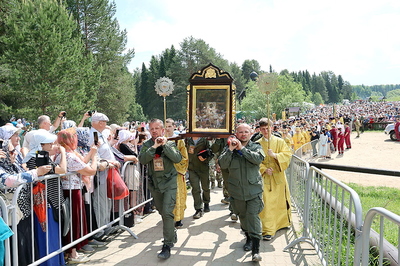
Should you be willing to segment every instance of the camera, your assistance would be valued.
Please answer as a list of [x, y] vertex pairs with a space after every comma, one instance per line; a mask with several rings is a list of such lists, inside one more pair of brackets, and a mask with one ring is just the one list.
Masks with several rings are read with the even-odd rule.
[[66, 112], [65, 111], [62, 113], [63, 117], [66, 117]]
[[35, 162], [37, 167], [43, 166], [44, 165], [48, 165], [50, 164], [50, 160], [49, 153], [46, 151], [38, 151], [36, 154], [36, 160]]
[[38, 167], [45, 165], [50, 165], [52, 166], [52, 170], [51, 170], [46, 174], [54, 174], [55, 172], [55, 165], [52, 164], [50, 160], [49, 152], [45, 151], [37, 151], [36, 156], [35, 163], [37, 168]]
[[91, 110], [87, 111], [88, 115], [91, 117], [96, 111], [94, 110]]

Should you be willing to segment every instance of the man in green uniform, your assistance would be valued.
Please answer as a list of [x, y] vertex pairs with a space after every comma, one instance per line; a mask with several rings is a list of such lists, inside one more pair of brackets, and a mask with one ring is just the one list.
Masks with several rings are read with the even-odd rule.
[[168, 259], [170, 256], [170, 249], [176, 243], [177, 239], [174, 223], [174, 216], [173, 211], [175, 206], [177, 185], [177, 172], [173, 164], [181, 161], [182, 157], [176, 146], [174, 141], [167, 141], [167, 139], [164, 135], [164, 129], [163, 122], [157, 118], [150, 121], [149, 126], [150, 133], [152, 138], [144, 142], [139, 155], [139, 161], [143, 164], [148, 164], [148, 175], [149, 187], [157, 209], [162, 217], [163, 223], [163, 231], [164, 243], [161, 251], [158, 255], [159, 258], [164, 259]]
[[[189, 159], [189, 164], [188, 168], [189, 172], [189, 181], [192, 188], [192, 194], [194, 201], [194, 207], [196, 211], [192, 218], [198, 219], [202, 217], [204, 212], [210, 212], [209, 204], [210, 200], [210, 189], [209, 166], [209, 162], [211, 158], [210, 154], [204, 152], [210, 148], [207, 138], [203, 137], [190, 137], [187, 141], [187, 147]], [[203, 152], [201, 157], [199, 156], [199, 152]], [[203, 202], [204, 204], [204, 210], [203, 207]]]
[[228, 169], [229, 175], [227, 180], [229, 184], [228, 191], [231, 197], [231, 202], [234, 212], [239, 215], [242, 230], [246, 233], [246, 243], [243, 248], [247, 251], [252, 250], [252, 261], [261, 261], [262, 259], [259, 253], [259, 247], [262, 236], [261, 225], [259, 214], [262, 210], [264, 206], [262, 199], [263, 187], [261, 176], [259, 171], [260, 167], [260, 163], [264, 160], [265, 155], [260, 144], [251, 141], [251, 127], [247, 124], [239, 124], [236, 129], [236, 138], [232, 138], [228, 139], [228, 147], [222, 153], [219, 158], [219, 162], [222, 169]]
[[[230, 203], [230, 196], [227, 188], [228, 184], [227, 179], [229, 174], [227, 169], [221, 169], [219, 162], [217, 162], [217, 171], [219, 171], [222, 177], [223, 181], [223, 194], [224, 198], [220, 201], [222, 202], [220, 203], [229, 204], [229, 208], [231, 220], [235, 222], [238, 220], [237, 214], [234, 213], [232, 207]], [[213, 153], [215, 153], [217, 157], [217, 159], [227, 145], [227, 139], [225, 138], [217, 138], [211, 147]]]

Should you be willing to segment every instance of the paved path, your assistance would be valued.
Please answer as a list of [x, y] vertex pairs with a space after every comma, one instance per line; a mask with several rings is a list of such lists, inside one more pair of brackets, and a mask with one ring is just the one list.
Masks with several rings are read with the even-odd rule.
[[194, 265], [218, 265], [226, 266], [247, 264], [252, 265], [276, 265], [280, 266], [291, 265], [321, 265], [313, 247], [305, 243], [299, 244], [285, 253], [282, 248], [302, 234], [297, 214], [293, 213], [294, 222], [291, 228], [280, 230], [272, 241], [262, 241], [260, 245], [260, 252], [263, 260], [259, 263], [251, 262], [251, 251], [246, 253], [243, 249], [245, 238], [240, 229], [240, 222], [235, 223], [230, 220], [228, 207], [220, 202], [222, 195], [222, 189], [216, 187], [211, 193], [210, 212], [205, 214], [202, 218], [195, 220], [191, 217], [194, 213], [193, 206], [193, 199], [190, 192], [188, 193], [187, 208], [185, 212], [184, 227], [178, 230], [178, 242], [171, 250], [171, 257], [167, 260], [161, 260], [157, 258], [157, 253], [161, 250], [162, 242], [162, 227], [161, 216], [156, 212], [143, 218], [143, 222], [136, 225], [131, 229], [140, 239], [135, 239], [126, 232], [116, 235], [105, 247], [97, 248], [96, 252], [90, 255], [91, 261], [84, 265], [92, 265], [105, 266], [118, 265], [173, 265], [177, 266]]

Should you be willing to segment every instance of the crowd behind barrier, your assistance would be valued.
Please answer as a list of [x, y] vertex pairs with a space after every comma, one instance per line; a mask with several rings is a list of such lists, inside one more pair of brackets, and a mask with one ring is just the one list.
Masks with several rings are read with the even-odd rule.
[[[320, 170], [311, 166], [303, 159], [293, 154], [290, 166], [287, 171], [287, 176], [292, 198], [292, 202], [303, 224], [302, 236], [290, 243], [285, 249], [289, 249], [298, 243], [304, 241], [313, 245], [323, 265], [398, 265], [400, 245], [394, 246], [384, 239], [385, 229], [383, 225], [384, 220], [393, 223], [396, 227], [400, 227], [400, 216], [393, 213], [383, 208], [371, 208], [363, 220], [362, 207], [358, 194], [351, 188]], [[380, 231], [378, 234], [370, 228], [375, 215], [379, 216]], [[399, 230], [396, 237], [400, 238]]]
[[[323, 265], [371, 265], [370, 256], [370, 246], [365, 244], [371, 237], [371, 224], [374, 217], [379, 214], [381, 225], [386, 218], [400, 227], [400, 217], [382, 208], [372, 208], [363, 221], [362, 216], [362, 207], [357, 193], [346, 185], [338, 181], [314, 167], [310, 167], [306, 161], [294, 155], [287, 171], [287, 176], [292, 198], [292, 203], [295, 207], [303, 223], [303, 235], [285, 248], [289, 248], [301, 241], [306, 241], [312, 244], [316, 250]], [[110, 223], [97, 228], [89, 222], [94, 220], [91, 212], [87, 214], [89, 230], [87, 234], [81, 234], [80, 238], [66, 245], [60, 244], [59, 250], [46, 250], [46, 256], [41, 258], [35, 257], [32, 265], [38, 265], [97, 233], [102, 229], [114, 227], [120, 230], [126, 230], [135, 238], [134, 232], [130, 231], [127, 219], [138, 209], [151, 200], [145, 189], [146, 183], [143, 167], [142, 169], [139, 182], [139, 187], [143, 194], [137, 193], [132, 199], [132, 189], [129, 196], [117, 201], [110, 199], [112, 208]], [[5, 265], [18, 265], [18, 249], [17, 245], [18, 233], [17, 227], [18, 215], [17, 202], [22, 185], [14, 193], [12, 198], [0, 199], [0, 207], [2, 211], [2, 216], [6, 223], [12, 227], [14, 234], [9, 241], [4, 241], [5, 249]], [[380, 225], [381, 231], [375, 239], [374, 244], [377, 248], [378, 258], [378, 265], [382, 265], [388, 258], [388, 253], [397, 264], [399, 246], [395, 247], [387, 244], [383, 237], [385, 228]], [[46, 180], [63, 178], [74, 173], [68, 173], [64, 175], [50, 175], [40, 180], [46, 184]], [[127, 166], [132, 163], [128, 162], [122, 167], [121, 176], [128, 185]], [[62, 235], [63, 227], [60, 223], [58, 234]], [[88, 200], [88, 207], [92, 209], [92, 202]], [[51, 237], [46, 233], [46, 243]], [[35, 238], [35, 231], [32, 231], [31, 237]], [[35, 207], [31, 203], [30, 207], [33, 212]], [[33, 251], [38, 247], [32, 244]], [[71, 206], [68, 212], [73, 213]], [[61, 211], [57, 214], [61, 218]], [[35, 221], [31, 220], [32, 226]], [[47, 193], [43, 196], [47, 198]]]
[[[60, 182], [65, 177], [77, 173], [69, 173], [62, 175], [50, 175], [40, 179], [34, 184], [22, 185], [15, 190], [12, 195], [5, 196], [0, 198], [0, 207], [2, 211], [2, 217], [15, 234], [9, 239], [5, 239], [4, 244], [5, 249], [4, 265], [23, 265], [19, 262], [19, 258], [26, 255], [19, 251], [19, 243], [22, 239], [31, 238], [29, 249], [31, 249], [32, 258], [28, 258], [32, 263], [28, 265], [49, 265], [45, 262], [75, 246], [86, 239], [91, 238], [101, 231], [108, 228], [112, 228], [113, 232], [105, 237], [104, 240], [123, 230], [129, 232], [133, 237], [137, 238], [131, 228], [134, 226], [136, 213], [140, 213], [139, 209], [152, 200], [146, 188], [147, 186], [143, 166], [139, 172], [141, 173], [138, 179], [133, 181], [133, 173], [138, 170], [132, 162], [126, 162], [121, 169], [121, 178], [123, 179], [125, 187], [129, 192], [127, 196], [119, 200], [114, 200], [111, 198], [104, 199], [110, 202], [111, 207], [109, 214], [111, 218], [109, 224], [97, 225], [93, 212], [93, 203], [91, 193], [87, 191], [82, 190], [83, 196], [85, 200], [86, 213], [81, 208], [77, 214], [76, 209], [70, 202], [69, 207], [66, 211], [69, 215], [67, 221], [61, 209], [55, 214], [51, 208], [45, 208], [38, 210], [35, 204], [35, 194], [32, 189], [40, 182], [47, 186], [48, 181], [54, 179]], [[24, 186], [28, 187], [30, 194], [29, 207], [32, 213], [39, 214], [40, 211], [45, 218], [42, 222], [45, 226], [42, 228], [45, 235], [45, 246], [40, 248], [36, 241], [40, 230], [38, 227], [35, 227], [36, 221], [36, 216], [31, 216], [28, 222], [33, 230], [31, 230], [30, 235], [19, 235], [23, 232], [18, 227], [20, 216], [18, 210], [18, 205], [17, 201], [21, 197], [20, 193]], [[57, 233], [60, 243], [55, 243], [57, 247], [54, 250], [54, 243], [55, 235], [49, 233], [49, 219], [53, 216], [48, 213], [53, 212], [54, 216], [58, 216], [62, 222], [58, 224], [58, 228]], [[78, 237], [73, 238], [75, 228], [72, 223], [74, 213], [82, 216], [86, 216], [86, 224], [83, 224], [84, 219], [80, 220]], [[48, 197], [48, 191], [44, 190], [42, 195], [47, 202]], [[65, 223], [69, 224], [67, 234], [65, 234]], [[82, 232], [84, 227], [87, 227], [87, 233]], [[42, 248], [44, 248], [44, 254], [38, 251]], [[114, 191], [114, 182], [112, 188], [110, 191]], [[130, 183], [133, 187], [127, 188]]]

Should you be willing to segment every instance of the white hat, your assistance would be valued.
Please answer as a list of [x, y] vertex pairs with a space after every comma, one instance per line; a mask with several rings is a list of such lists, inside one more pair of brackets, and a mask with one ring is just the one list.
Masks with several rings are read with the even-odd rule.
[[105, 114], [96, 112], [96, 113], [93, 114], [91, 118], [91, 121], [94, 122], [102, 121], [106, 121], [108, 122], [109, 120], [107, 116]]
[[51, 133], [44, 129], [33, 130], [33, 139], [31, 143], [30, 144], [31, 149], [25, 157], [22, 162], [24, 163], [28, 162], [31, 158], [35, 157], [36, 151], [38, 151], [42, 150], [42, 148], [41, 144], [44, 144], [56, 142], [57, 136]]
[[12, 126], [7, 125], [0, 127], [0, 139], [7, 140], [11, 138], [15, 133], [19, 133], [18, 134], [23, 130], [20, 128], [19, 128]]
[[57, 137], [57, 136], [43, 129], [38, 129], [34, 134], [34, 139], [35, 145], [41, 144], [52, 143], [56, 141]]

